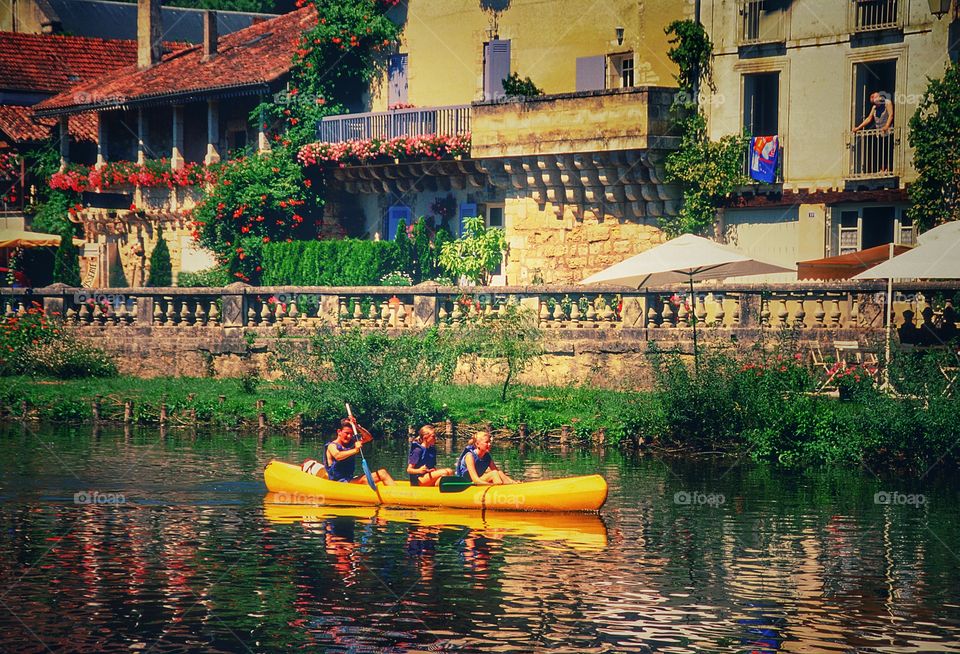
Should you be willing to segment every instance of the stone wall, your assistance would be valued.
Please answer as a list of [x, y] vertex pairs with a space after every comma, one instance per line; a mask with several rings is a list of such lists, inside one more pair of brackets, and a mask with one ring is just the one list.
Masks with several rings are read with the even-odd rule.
[[577, 216], [573, 205], [558, 207], [548, 202], [541, 206], [530, 197], [517, 197], [505, 201], [505, 216], [509, 249], [507, 255], [506, 277], [520, 284], [545, 283], [576, 283], [585, 277], [663, 242], [667, 239], [656, 225], [644, 220], [619, 218], [606, 214], [585, 211], [582, 216]]

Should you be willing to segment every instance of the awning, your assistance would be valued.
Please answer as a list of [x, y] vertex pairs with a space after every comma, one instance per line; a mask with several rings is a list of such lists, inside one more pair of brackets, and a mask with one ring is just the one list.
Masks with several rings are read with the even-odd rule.
[[[889, 243], [859, 251], [842, 255], [813, 260], [798, 262], [798, 280], [836, 280], [849, 279], [858, 274], [885, 261], [889, 258]], [[895, 256], [910, 250], [910, 246], [894, 245], [894, 252]]]
[[61, 237], [58, 235], [31, 232], [20, 230], [8, 230], [4, 229], [0, 231], [0, 248], [35, 247], [56, 247], [60, 245]]

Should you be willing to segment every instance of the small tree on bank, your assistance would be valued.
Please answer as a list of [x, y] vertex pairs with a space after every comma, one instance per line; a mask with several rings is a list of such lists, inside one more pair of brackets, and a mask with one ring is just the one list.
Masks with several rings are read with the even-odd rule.
[[150, 257], [150, 272], [147, 285], [150, 287], [168, 287], [172, 285], [172, 266], [168, 247], [162, 233], [162, 229], [158, 229], [158, 241]]
[[480, 285], [485, 285], [501, 260], [506, 247], [506, 240], [502, 229], [496, 228], [489, 228], [485, 226], [483, 217], [463, 219], [464, 233], [461, 238], [441, 244], [440, 264], [449, 275], [456, 280], [463, 278]]
[[909, 194], [912, 204], [907, 213], [922, 232], [941, 223], [960, 219], [960, 117], [960, 64], [956, 63], [948, 67], [942, 79], [930, 81], [917, 109], [909, 122], [909, 144], [914, 150], [914, 165], [918, 178], [909, 188]]
[[53, 276], [53, 281], [61, 283], [71, 287], [80, 287], [81, 283], [78, 252], [72, 241], [73, 237], [73, 228], [68, 226], [61, 234], [61, 241], [55, 253]]

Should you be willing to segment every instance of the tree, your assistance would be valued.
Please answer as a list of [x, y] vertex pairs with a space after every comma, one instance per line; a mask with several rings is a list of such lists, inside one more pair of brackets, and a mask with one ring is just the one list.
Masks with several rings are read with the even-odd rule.
[[150, 261], [150, 272], [147, 286], [154, 287], [168, 287], [172, 285], [172, 268], [169, 250], [162, 233], [162, 229], [158, 229], [158, 241], [151, 254]]
[[914, 165], [917, 172], [917, 179], [909, 188], [909, 194], [912, 204], [907, 213], [922, 232], [941, 223], [960, 219], [960, 117], [960, 63], [955, 63], [947, 68], [943, 78], [938, 80], [931, 79], [916, 111], [909, 121], [909, 144], [914, 150]]
[[78, 251], [72, 242], [73, 236], [73, 227], [68, 227], [61, 232], [61, 241], [55, 253], [53, 276], [53, 281], [61, 283], [71, 287], [80, 287], [81, 285]]
[[510, 384], [534, 359], [543, 353], [542, 342], [543, 334], [537, 323], [537, 317], [531, 310], [509, 303], [502, 306], [496, 316], [475, 321], [468, 321], [457, 328], [455, 341], [459, 343], [464, 352], [474, 354], [481, 358], [502, 360], [506, 368], [500, 395], [501, 402], [505, 401]]
[[509, 97], [517, 97], [528, 98], [543, 95], [543, 90], [536, 86], [528, 76], [522, 80], [517, 72], [502, 80], [504, 94]]
[[489, 228], [485, 226], [483, 217], [464, 218], [464, 233], [459, 239], [441, 244], [440, 264], [449, 275], [455, 279], [465, 278], [477, 284], [486, 284], [492, 271], [499, 265], [506, 247], [504, 232], [498, 228]]

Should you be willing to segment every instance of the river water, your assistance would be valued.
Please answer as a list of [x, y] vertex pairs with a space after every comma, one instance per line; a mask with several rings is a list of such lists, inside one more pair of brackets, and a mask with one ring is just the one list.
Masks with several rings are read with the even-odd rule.
[[[528, 516], [508, 514], [293, 506], [269, 503], [262, 480], [262, 467], [272, 458], [298, 462], [319, 452], [318, 440], [157, 431], [0, 425], [0, 651], [268, 652], [296, 649], [338, 652], [478, 651], [677, 652], [960, 652], [960, 498], [957, 484], [936, 470], [911, 481], [884, 479], [866, 470], [783, 471], [741, 462], [686, 462], [574, 448], [566, 451], [495, 444], [494, 456], [515, 477], [528, 479], [601, 472], [610, 484], [610, 498], [599, 516]], [[404, 464], [405, 444], [377, 443], [371, 460], [398, 475]]]

